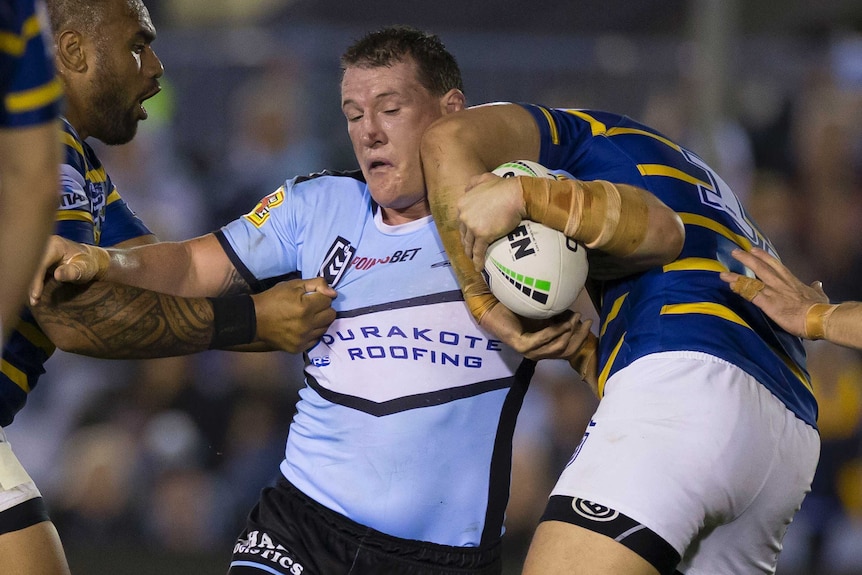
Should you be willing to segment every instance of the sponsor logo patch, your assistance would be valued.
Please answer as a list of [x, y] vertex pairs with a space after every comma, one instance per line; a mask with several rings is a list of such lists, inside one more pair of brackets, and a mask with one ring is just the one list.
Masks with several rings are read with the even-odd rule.
[[347, 240], [340, 236], [338, 236], [329, 249], [320, 268], [318, 275], [324, 278], [329, 285], [334, 288], [340, 280], [343, 274], [348, 268], [355, 253], [355, 249]]
[[283, 186], [274, 192], [264, 197], [251, 212], [243, 216], [256, 227], [259, 228], [269, 219], [271, 210], [284, 202], [284, 190]]
[[579, 515], [592, 521], [607, 522], [612, 521], [619, 516], [619, 512], [606, 506], [583, 499], [578, 498], [573, 500], [572, 505], [573, 510]]

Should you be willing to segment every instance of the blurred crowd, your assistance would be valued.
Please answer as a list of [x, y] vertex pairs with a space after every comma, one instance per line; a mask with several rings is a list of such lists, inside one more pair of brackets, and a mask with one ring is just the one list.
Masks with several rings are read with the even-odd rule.
[[[203, 567], [183, 573], [223, 573], [244, 516], [256, 500], [259, 490], [275, 478], [297, 391], [302, 387], [302, 357], [278, 353], [247, 354], [210, 352], [190, 357], [142, 361], [102, 361], [57, 352], [40, 384], [8, 432], [17, 454], [43, 491], [74, 567], [88, 553], [97, 555], [88, 566], [124, 550], [213, 558], [214, 572]], [[698, 132], [692, 116], [697, 93], [685, 79], [649, 91], [623, 111], [585, 97], [583, 107], [606, 107], [649, 124], [695, 150], [716, 150], [712, 162], [742, 198], [790, 268], [806, 281], [821, 280], [833, 300], [862, 300], [862, 74], [859, 41], [849, 56], [831, 51], [796, 86], [777, 89], [755, 78], [739, 86], [725, 115], [708, 135]], [[210, 231], [246, 212], [286, 178], [327, 168], [352, 169], [346, 138], [318, 132], [311, 109], [322, 107], [339, 116], [336, 95], [322, 101], [309, 95], [300, 67], [280, 63], [257, 66], [230, 89], [222, 121], [230, 138], [189, 147], [190, 135], [176, 133], [185, 104], [171, 78], [171, 60], [161, 53], [166, 63], [165, 90], [148, 105], [150, 116], [130, 145], [96, 149], [123, 196], [162, 240], [182, 239]], [[810, 370], [819, 402], [823, 452], [813, 490], [789, 531], [779, 570], [780, 575], [832, 575], [862, 572], [862, 356], [832, 345], [809, 345]], [[515, 574], [552, 485], [578, 442], [596, 402], [586, 387], [574, 379], [566, 363], [542, 362], [526, 402], [516, 432], [511, 502], [507, 514], [506, 556], [509, 572]], [[578, 105], [580, 94], [573, 88], [562, 101], [559, 89], [525, 98], [550, 105]], [[215, 160], [206, 153], [215, 146], [223, 152]], [[493, 99], [512, 98], [503, 92]]]

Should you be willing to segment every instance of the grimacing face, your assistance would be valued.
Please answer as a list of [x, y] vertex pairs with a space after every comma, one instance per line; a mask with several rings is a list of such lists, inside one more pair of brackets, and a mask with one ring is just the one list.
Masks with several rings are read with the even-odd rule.
[[91, 80], [91, 85], [88, 120], [89, 134], [110, 145], [128, 143], [136, 134], [138, 122], [148, 117], [143, 102], [160, 91], [158, 79], [163, 73], [162, 64], [150, 45], [157, 35], [146, 7], [140, 1], [116, 0], [108, 10], [100, 30], [101, 37], [95, 42], [97, 49], [97, 60]]
[[350, 67], [345, 70], [341, 84], [342, 110], [347, 120], [348, 132], [356, 158], [375, 201], [382, 207], [384, 222], [391, 224], [399, 224], [429, 215], [430, 211], [427, 200], [420, 157], [420, 143], [423, 132], [435, 120], [443, 115], [445, 108], [440, 97], [433, 96], [418, 80], [416, 64], [411, 57], [390, 66], [374, 67]]

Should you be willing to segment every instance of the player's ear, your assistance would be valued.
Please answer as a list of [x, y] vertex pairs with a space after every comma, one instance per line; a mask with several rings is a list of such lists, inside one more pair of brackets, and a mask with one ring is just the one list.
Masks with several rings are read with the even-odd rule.
[[84, 72], [87, 68], [87, 61], [83, 38], [80, 33], [74, 30], [65, 30], [57, 36], [56, 55], [58, 67], [61, 71], [66, 70], [73, 72]]
[[442, 97], [441, 102], [444, 115], [462, 110], [466, 107], [466, 98], [463, 92], [457, 88], [453, 88]]

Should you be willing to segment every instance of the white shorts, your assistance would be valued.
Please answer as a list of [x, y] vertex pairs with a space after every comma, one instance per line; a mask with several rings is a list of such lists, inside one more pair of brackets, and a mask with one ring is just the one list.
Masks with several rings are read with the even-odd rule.
[[4, 432], [0, 426], [0, 534], [20, 529], [48, 519], [40, 492], [13, 452]]
[[[667, 352], [643, 357], [613, 376], [580, 444], [552, 492], [544, 520], [565, 520], [614, 537], [648, 559], [662, 573], [674, 573], [674, 568], [688, 575], [724, 573], [773, 574], [785, 531], [810, 488], [819, 457], [820, 442], [818, 432], [798, 418], [754, 378], [732, 364], [706, 354], [691, 352]], [[618, 525], [613, 533], [606, 531], [616, 521]]]

